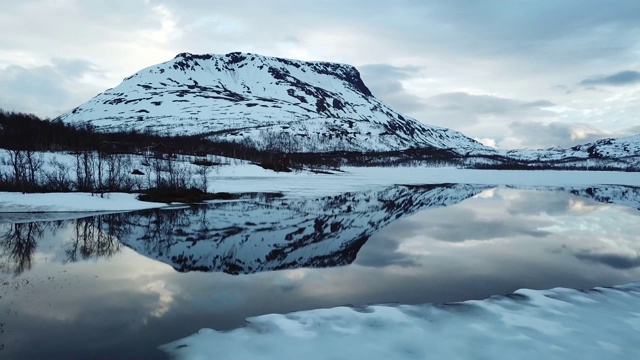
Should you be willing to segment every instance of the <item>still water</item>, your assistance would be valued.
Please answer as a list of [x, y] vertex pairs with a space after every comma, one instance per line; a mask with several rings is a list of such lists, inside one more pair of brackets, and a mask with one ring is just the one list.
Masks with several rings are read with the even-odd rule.
[[15, 217], [0, 220], [0, 359], [153, 359], [165, 357], [156, 347], [189, 335], [205, 327], [221, 330], [242, 326], [246, 317], [349, 304], [357, 306], [378, 303], [441, 303], [485, 298], [497, 294], [506, 294], [520, 288], [546, 289], [555, 287], [586, 288], [640, 281], [640, 188], [616, 186], [520, 189], [457, 184], [419, 186], [397, 186], [320, 198], [260, 198], [181, 209], [103, 215], [67, 220], [16, 223]]

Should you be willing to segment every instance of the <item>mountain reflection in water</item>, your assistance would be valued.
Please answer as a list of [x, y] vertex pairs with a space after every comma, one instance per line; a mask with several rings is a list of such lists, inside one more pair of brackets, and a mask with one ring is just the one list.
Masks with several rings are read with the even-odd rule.
[[[425, 209], [451, 206], [493, 187], [484, 185], [456, 184], [433, 185], [400, 185], [377, 190], [362, 191], [318, 198], [301, 198], [293, 199], [264, 197], [249, 201], [214, 203], [175, 210], [159, 209], [128, 213], [97, 215], [79, 219], [44, 222], [0, 224], [0, 271], [17, 274], [31, 268], [38, 240], [46, 229], [54, 232], [71, 224], [68, 240], [63, 243], [64, 252], [63, 263], [96, 258], [110, 258], [124, 245], [147, 257], [166, 263], [181, 272], [197, 271], [236, 274], [298, 268], [331, 267], [351, 264], [361, 248], [374, 233], [400, 219]], [[640, 208], [640, 188], [625, 186], [596, 186], [592, 187], [533, 187], [529, 189], [568, 193], [604, 203], [613, 203]], [[477, 230], [486, 232], [487, 236], [506, 224], [494, 224]], [[581, 254], [586, 259], [590, 254]]]

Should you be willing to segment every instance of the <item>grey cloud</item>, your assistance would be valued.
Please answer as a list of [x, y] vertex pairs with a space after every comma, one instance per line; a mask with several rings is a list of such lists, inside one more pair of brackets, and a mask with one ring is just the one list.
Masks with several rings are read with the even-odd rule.
[[462, 242], [470, 240], [489, 240], [518, 235], [524, 235], [538, 238], [542, 238], [551, 234], [550, 232], [536, 229], [526, 224], [506, 223], [504, 221], [492, 220], [477, 220], [466, 221], [464, 227], [457, 224], [437, 224], [430, 230], [429, 235], [438, 240], [452, 242]]
[[52, 61], [55, 71], [56, 71], [63, 75], [76, 78], [76, 77], [80, 77], [87, 73], [91, 73], [100, 74], [101, 72], [97, 66], [93, 63], [89, 61], [80, 59], [54, 58], [50, 61]]
[[640, 125], [636, 125], [638, 126], [633, 126], [629, 128], [625, 129], [624, 133], [628, 135], [633, 135], [640, 134]]
[[400, 244], [403, 240], [416, 234], [423, 228], [422, 224], [404, 221], [392, 224], [380, 232], [373, 234], [370, 238], [358, 253], [355, 262], [360, 265], [371, 267], [384, 267], [393, 265], [404, 267], [411, 267], [420, 266], [411, 254], [403, 253], [398, 251]]
[[82, 100], [93, 94], [84, 94], [82, 89], [77, 86], [66, 86], [74, 80], [89, 72], [100, 75], [100, 70], [90, 62], [77, 59], [53, 59], [53, 65], [48, 65], [30, 68], [14, 65], [0, 70], [0, 108], [8, 110], [16, 110], [26, 112], [32, 112], [42, 116], [54, 116], [75, 106]]
[[622, 270], [635, 268], [640, 267], [640, 256], [632, 256], [616, 254], [603, 254], [593, 253], [589, 251], [583, 251], [575, 254], [574, 255], [577, 259], [590, 261], [602, 264], [610, 267], [616, 269], [620, 269]]
[[551, 107], [557, 105], [547, 100], [538, 100], [540, 101], [536, 101], [525, 103], [523, 103], [522, 106], [527, 107], [541, 108], [542, 107]]
[[368, 64], [360, 67], [362, 71], [370, 73], [373, 75], [378, 76], [388, 77], [390, 76], [396, 79], [405, 79], [410, 78], [420, 72], [422, 68], [415, 66], [395, 66], [387, 64]]
[[578, 84], [585, 86], [610, 85], [613, 86], [621, 86], [633, 84], [640, 83], [640, 72], [628, 70], [629, 71], [623, 71], [610, 75], [603, 76], [599, 76], [583, 80]]
[[510, 215], [536, 215], [544, 213], [550, 215], [560, 215], [565, 214], [569, 211], [570, 205], [569, 199], [571, 195], [562, 192], [554, 191], [538, 191], [524, 192], [523, 190], [518, 198], [510, 201], [507, 211]]
[[285, 36], [283, 39], [284, 42], [294, 44], [300, 44], [301, 42], [302, 41], [298, 38], [294, 36], [288, 35], [289, 36]]
[[15, 109], [20, 111], [41, 113], [51, 109], [51, 106], [68, 102], [70, 97], [67, 92], [62, 86], [63, 78], [51, 67], [46, 66], [33, 69], [28, 69], [20, 66], [12, 65], [3, 70], [0, 70], [0, 107], [11, 110]]
[[[548, 223], [529, 219], [525, 220], [512, 219], [508, 221], [501, 219], [498, 220], [481, 218], [475, 210], [454, 207], [450, 207], [431, 214], [431, 216], [422, 218], [419, 220], [422, 224], [421, 229], [425, 229], [423, 234], [437, 240], [449, 242], [462, 242], [472, 240], [488, 240], [523, 235], [539, 238], [545, 237], [551, 234], [550, 232], [537, 229]], [[464, 226], [461, 226], [460, 219], [464, 219]]]
[[5, 49], [20, 48], [27, 44], [32, 47], [50, 47], [68, 50], [73, 49], [77, 51], [77, 46], [93, 46], [105, 41], [122, 41], [135, 32], [147, 29], [151, 26], [157, 26], [159, 19], [151, 13], [151, 9], [153, 5], [147, 2], [118, 0], [107, 2], [31, 0], [33, 1], [15, 1], [11, 4], [4, 0], [0, 6], [0, 29], [7, 32], [11, 29], [12, 36], [6, 36], [0, 37], [0, 43]]
[[556, 146], [565, 147], [588, 143], [605, 137], [609, 137], [607, 132], [582, 124], [569, 124], [557, 122], [552, 122], [547, 124], [540, 122], [518, 122], [511, 123], [509, 130], [510, 135], [518, 138], [522, 146], [530, 148], [547, 148]]
[[[178, 0], [168, 0], [164, 3], [173, 13], [185, 35], [171, 43], [174, 48], [187, 48], [194, 52], [254, 51], [279, 54], [282, 50], [273, 40], [293, 35], [301, 39], [300, 49], [317, 50], [314, 55], [322, 54], [321, 60], [347, 62], [357, 65], [368, 62], [365, 55], [384, 61], [420, 58], [423, 63], [435, 65], [441, 71], [456, 71], [447, 73], [441, 72], [440, 77], [455, 77], [474, 72], [474, 66], [481, 72], [490, 72], [496, 79], [531, 73], [540, 73], [543, 80], [548, 73], [561, 69], [568, 72], [576, 70], [576, 59], [580, 59], [585, 67], [591, 60], [601, 60], [607, 64], [635, 61], [635, 39], [640, 38], [640, 22], [636, 14], [640, 14], [640, 5], [637, 1], [623, 0], [612, 6], [607, 1], [594, 1], [587, 7], [578, 0], [555, 1], [551, 3], [530, 0], [514, 2], [496, 1], [471, 2], [449, 1], [427, 2], [415, 0], [400, 0], [392, 3], [385, 1], [369, 1], [365, 7], [362, 3], [331, 0], [311, 2], [294, 2], [283, 0], [264, 2], [251, 2], [244, 0], [223, 3], [202, 1], [192, 1], [188, 7]], [[202, 14], [214, 14], [218, 22], [234, 24], [234, 32], [223, 34], [216, 30], [217, 26], [193, 27]], [[286, 9], [286, 20], [283, 21], [282, 9]]]
[[[607, 42], [592, 42], [589, 47], [581, 46], [563, 50], [583, 52], [595, 57], [603, 57], [611, 53], [633, 48], [633, 43], [628, 41], [629, 37], [615, 38], [610, 33], [624, 33], [639, 29], [640, 4], [633, 0], [621, 0], [613, 7], [608, 1], [594, 1], [587, 7], [579, 0], [567, 0], [548, 3], [532, 0], [515, 2], [496, 1], [471, 2], [450, 1], [428, 2], [413, 0], [405, 0], [391, 3], [384, 1], [369, 1], [365, 7], [361, 3], [332, 0], [299, 3], [281, 0], [264, 3], [241, 1], [223, 4], [200, 1], [196, 2], [201, 11], [204, 7], [217, 13], [242, 19], [259, 16], [258, 22], [274, 22], [272, 28], [276, 31], [289, 28], [291, 24], [304, 24], [311, 28], [356, 28], [375, 35], [379, 39], [389, 35], [411, 43], [422, 49], [436, 49], [490, 56], [534, 54], [539, 58], [547, 54], [538, 50], [550, 42], [556, 42], [560, 39], [584, 36], [609, 25], [601, 36], [606, 36]], [[193, 11], [176, 0], [171, 0], [166, 3], [187, 18], [195, 15]], [[285, 24], [275, 15], [285, 8], [289, 16]], [[575, 58], [566, 57], [566, 63], [575, 63]]]
[[552, 102], [545, 100], [530, 102], [525, 102], [513, 99], [504, 98], [488, 95], [475, 95], [463, 92], [454, 92], [452, 93], [446, 93], [434, 96], [428, 99], [429, 104], [442, 110], [449, 111], [457, 111], [470, 112], [476, 114], [510, 115], [521, 114], [525, 114], [543, 116], [551, 115], [551, 113], [541, 108], [548, 107], [555, 105]]
[[[583, 58], [606, 58], [623, 53], [632, 53], [634, 48], [633, 34], [637, 35], [640, 28], [640, 3], [632, 0], [617, 2], [615, 7], [606, 1], [592, 1], [587, 7], [579, 0], [554, 1], [550, 3], [531, 0], [512, 2], [495, 0], [479, 2], [443, 2], [429, 3], [426, 7], [431, 12], [430, 16], [433, 20], [444, 19], [455, 22], [457, 26], [452, 31], [467, 35], [456, 37], [457, 46], [466, 45], [469, 51], [484, 55], [528, 56], [540, 60], [545, 57], [555, 59], [557, 67], [561, 61], [564, 65], [576, 64], [573, 55], [580, 54]], [[563, 50], [561, 54], [548, 54], [542, 50], [554, 46]], [[584, 39], [591, 40], [583, 44]], [[619, 37], [611, 36], [617, 33]]]
[[491, 125], [489, 120], [495, 124], [495, 118], [537, 118], [553, 116], [554, 113], [543, 108], [555, 105], [550, 101], [546, 100], [530, 101], [525, 101], [488, 95], [476, 95], [463, 92], [453, 92], [436, 95], [425, 99], [424, 103], [426, 107], [420, 114], [414, 114], [415, 117], [426, 122], [465, 131], [464, 126], [468, 127], [482, 123], [484, 129], [474, 129], [477, 135], [484, 134], [478, 137], [487, 137], [486, 130]]
[[395, 110], [405, 114], [413, 111], [417, 111], [424, 108], [423, 100], [407, 92], [402, 83], [402, 80], [406, 80], [418, 75], [423, 70], [419, 67], [407, 66], [399, 67], [386, 64], [371, 64], [358, 67], [364, 82], [369, 88], [375, 96]]
[[355, 262], [356, 263], [362, 266], [375, 267], [384, 267], [394, 265], [404, 267], [414, 267], [419, 265], [412, 257], [410, 254], [401, 253], [397, 251], [400, 244], [399, 237], [391, 237], [387, 235], [382, 236], [373, 236], [358, 253]]
[[[537, 95], [540, 90], [559, 83], [575, 85], [590, 74], [607, 73], [608, 69], [634, 69], [640, 36], [640, 3], [636, 0], [619, 0], [614, 7], [606, 0], [593, 0], [587, 7], [579, 0], [563, 0], [548, 2], [529, 0], [514, 2], [491, 0], [481, 2], [400, 0], [393, 2], [373, 0], [362, 6], [362, 1], [346, 2], [337, 0], [303, 1], [275, 0], [267, 2], [244, 0], [225, 2], [164, 0], [135, 2], [120, 0], [104, 3], [81, 1], [54, 2], [43, 0], [23, 1], [10, 0], [0, 2], [0, 30], [13, 36], [0, 37], [0, 67], [10, 64], [27, 67], [20, 56], [34, 63], [50, 55], [100, 59], [100, 64], [108, 66], [113, 84], [143, 67], [167, 60], [181, 51], [197, 53], [224, 53], [232, 51], [249, 51], [271, 55], [350, 63], [359, 66], [373, 61], [383, 63], [361, 68], [364, 80], [376, 96], [395, 109], [427, 123], [454, 128], [476, 138], [491, 138], [501, 142], [505, 126], [505, 117], [524, 122], [540, 117], [553, 115], [541, 108], [565, 101], [564, 94]], [[497, 94], [513, 94], [514, 99], [449, 99], [450, 103], [442, 104], [427, 96], [460, 89], [472, 89]], [[424, 81], [426, 68], [434, 79], [422, 88], [407, 90], [403, 82], [418, 74]], [[51, 114], [50, 106], [55, 100], [44, 100], [42, 110], [34, 100], [27, 110]], [[390, 66], [384, 64], [417, 64], [423, 68]], [[9, 105], [20, 106], [24, 99], [17, 99]], [[70, 66], [66, 76], [77, 76]], [[634, 115], [628, 110], [622, 117], [626, 119]], [[533, 101], [538, 97], [549, 100]]]

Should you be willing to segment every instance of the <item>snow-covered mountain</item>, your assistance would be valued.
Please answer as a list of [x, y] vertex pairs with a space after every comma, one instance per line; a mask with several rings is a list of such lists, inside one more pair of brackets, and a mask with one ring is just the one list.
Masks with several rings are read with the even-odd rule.
[[172, 60], [146, 68], [125, 79], [121, 84], [98, 95], [58, 118], [65, 122], [75, 124], [92, 124], [100, 131], [128, 130], [133, 129], [175, 135], [205, 135], [216, 139], [250, 143], [259, 148], [277, 147], [287, 151], [306, 152], [341, 151], [394, 151], [412, 148], [447, 149], [459, 154], [495, 154], [494, 150], [456, 131], [425, 124], [396, 112], [374, 97], [362, 80], [356, 68], [349, 65], [324, 62], [308, 62], [244, 53], [230, 53], [225, 55], [180, 53]]
[[570, 167], [581, 167], [585, 168], [594, 167], [605, 167], [626, 170], [631, 168], [640, 169], [640, 135], [614, 139], [602, 139], [594, 142], [576, 146], [569, 148], [553, 148], [542, 150], [511, 150], [504, 153], [504, 155], [510, 158], [527, 164], [530, 166], [541, 166], [556, 165]]
[[117, 229], [119, 240], [140, 254], [169, 264], [179, 271], [220, 271], [235, 274], [304, 267], [330, 267], [350, 264], [356, 257], [359, 250], [374, 232], [403, 217], [423, 209], [453, 205], [478, 193], [491, 186], [458, 184], [395, 186], [382, 189], [357, 192], [319, 198], [283, 199], [273, 199], [266, 201], [234, 202], [211, 204], [207, 207], [183, 211], [158, 210], [145, 213], [128, 215], [126, 219], [118, 218], [126, 223], [104, 224], [103, 230], [107, 233], [113, 233], [111, 226]]

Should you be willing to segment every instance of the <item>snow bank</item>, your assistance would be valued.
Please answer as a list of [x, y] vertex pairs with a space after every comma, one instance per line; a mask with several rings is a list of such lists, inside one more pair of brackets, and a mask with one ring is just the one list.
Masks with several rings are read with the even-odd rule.
[[442, 305], [371, 306], [363, 308], [342, 307], [298, 312], [285, 315], [273, 314], [249, 318], [246, 327], [227, 332], [204, 329], [189, 337], [161, 346], [162, 350], [179, 359], [395, 359], [635, 359], [640, 350], [640, 282], [613, 288], [597, 288], [590, 291], [580, 291], [561, 288], [546, 291], [520, 290], [509, 296], [491, 298], [484, 300]]
[[0, 213], [28, 213], [51, 212], [106, 212], [139, 210], [163, 207], [168, 205], [161, 203], [157, 203], [145, 202], [137, 200], [137, 194], [117, 193], [110, 193], [104, 194], [104, 198], [100, 195], [88, 193], [37, 193], [27, 194], [7, 192], [0, 192]]

